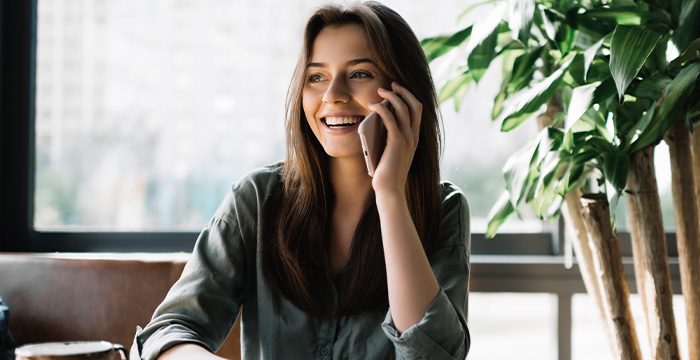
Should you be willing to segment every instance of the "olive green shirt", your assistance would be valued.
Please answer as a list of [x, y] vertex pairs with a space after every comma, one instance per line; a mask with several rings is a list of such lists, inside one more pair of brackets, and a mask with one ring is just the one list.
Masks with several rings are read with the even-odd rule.
[[[182, 343], [196, 343], [212, 351], [218, 349], [230, 331], [240, 311], [242, 359], [383, 359], [388, 358], [409, 359], [464, 359], [469, 349], [470, 339], [467, 324], [470, 237], [469, 212], [466, 199], [461, 191], [449, 183], [443, 183], [441, 238], [435, 251], [429, 260], [440, 287], [439, 293], [419, 323], [400, 333], [395, 329], [389, 309], [354, 316], [336, 317], [332, 312], [320, 319], [297, 308], [269, 286], [261, 270], [261, 229], [273, 223], [264, 209], [271, 204], [270, 197], [281, 189], [282, 162], [249, 173], [236, 183], [199, 237], [181, 277], [174, 285], [145, 328], [138, 328], [130, 359], [153, 359], [166, 349]], [[344, 275], [342, 271], [334, 280], [333, 308], [337, 308], [338, 294], [342, 292]]]

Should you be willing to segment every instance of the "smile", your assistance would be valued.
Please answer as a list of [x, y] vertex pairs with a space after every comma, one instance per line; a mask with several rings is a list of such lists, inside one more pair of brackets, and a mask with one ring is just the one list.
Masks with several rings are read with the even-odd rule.
[[331, 128], [339, 128], [353, 126], [359, 123], [365, 118], [361, 116], [341, 116], [337, 117], [327, 117], [323, 118], [326, 125]]

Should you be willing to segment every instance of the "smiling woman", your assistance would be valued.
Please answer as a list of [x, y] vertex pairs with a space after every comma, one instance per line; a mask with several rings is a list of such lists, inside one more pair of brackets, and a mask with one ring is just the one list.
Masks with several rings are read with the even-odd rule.
[[[470, 248], [469, 211], [464, 194], [452, 184], [440, 181], [438, 147], [437, 97], [430, 76], [427, 60], [415, 35], [398, 13], [379, 3], [370, 1], [342, 6], [329, 4], [315, 10], [306, 24], [302, 51], [293, 77], [287, 107], [287, 160], [249, 173], [235, 185], [200, 236], [185, 271], [155, 313], [151, 322], [137, 334], [131, 357], [150, 359], [216, 358], [206, 351], [215, 351], [227, 335], [240, 310], [243, 358], [347, 358], [349, 354], [359, 358], [465, 358], [471, 343], [466, 322]], [[373, 111], [380, 115], [387, 129], [386, 149], [372, 178], [367, 173], [356, 124]], [[348, 126], [328, 125], [347, 119], [356, 123]]]

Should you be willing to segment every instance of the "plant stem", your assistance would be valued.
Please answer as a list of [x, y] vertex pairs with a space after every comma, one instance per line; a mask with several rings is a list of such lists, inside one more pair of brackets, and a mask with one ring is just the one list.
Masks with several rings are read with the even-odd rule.
[[696, 126], [693, 133], [690, 136], [692, 156], [692, 166], [693, 176], [695, 180], [695, 192], [696, 206], [698, 210], [699, 214], [698, 220], [700, 223], [700, 126]]
[[672, 291], [665, 236], [653, 159], [654, 147], [650, 145], [632, 154], [630, 158], [630, 166], [627, 187], [627, 194], [629, 218], [633, 247], [637, 285], [645, 312], [652, 357], [654, 359], [680, 359], [672, 301]]
[[[599, 311], [599, 315], [608, 338], [612, 340], [612, 329], [606, 320], [607, 316], [602, 297], [600, 281], [595, 271], [592, 252], [588, 240], [588, 234], [581, 209], [581, 202], [582, 194], [579, 189], [574, 189], [566, 194], [562, 208], [562, 213], [566, 226], [567, 231], [571, 239], [578, 266], [586, 289], [588, 294], [593, 297]], [[610, 342], [611, 349], [615, 352], [615, 346], [614, 342]]]
[[693, 160], [690, 145], [690, 134], [681, 119], [673, 124], [666, 137], [670, 152], [672, 176], [672, 188], [673, 200], [676, 223], [676, 232], [678, 247], [682, 290], [685, 302], [689, 342], [689, 360], [700, 360], [700, 261], [700, 234], [696, 192], [694, 175], [692, 169]]
[[618, 239], [613, 234], [608, 201], [604, 194], [585, 195], [581, 200], [582, 212], [588, 232], [588, 241], [592, 251], [593, 262], [599, 282], [604, 306], [606, 310], [606, 320], [609, 326], [614, 332], [616, 358], [635, 360], [641, 359], [641, 353], [629, 303], [629, 290], [622, 262]]

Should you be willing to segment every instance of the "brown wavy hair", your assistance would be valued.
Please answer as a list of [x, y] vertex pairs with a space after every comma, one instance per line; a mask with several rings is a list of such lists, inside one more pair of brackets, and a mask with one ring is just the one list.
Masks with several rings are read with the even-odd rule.
[[[274, 210], [275, 224], [269, 229], [262, 248], [263, 272], [270, 285], [297, 307], [318, 317], [328, 313], [334, 286], [330, 278], [330, 221], [335, 201], [327, 170], [327, 155], [309, 126], [302, 107], [302, 95], [314, 40], [324, 27], [351, 24], [360, 24], [369, 43], [372, 62], [390, 79], [406, 87], [423, 105], [419, 141], [407, 179], [406, 192], [409, 210], [427, 255], [431, 255], [438, 240], [441, 217], [441, 207], [439, 158], [441, 147], [441, 137], [437, 98], [426, 57], [418, 40], [409, 26], [399, 14], [378, 2], [362, 2], [346, 6], [328, 5], [318, 8], [310, 17], [305, 28], [303, 46], [288, 92], [286, 108], [286, 158], [283, 174], [283, 190], [276, 196]], [[378, 211], [372, 195], [354, 231], [347, 268], [347, 279], [339, 296], [337, 314], [341, 316], [386, 309], [388, 305], [386, 274]]]

